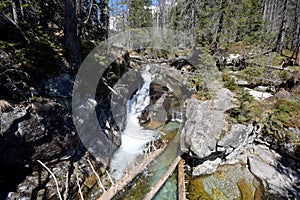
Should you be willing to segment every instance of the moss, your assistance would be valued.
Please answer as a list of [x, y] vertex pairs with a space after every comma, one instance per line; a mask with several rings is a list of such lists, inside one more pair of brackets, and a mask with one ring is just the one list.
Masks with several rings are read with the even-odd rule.
[[254, 108], [257, 108], [255, 107], [254, 106], [256, 101], [254, 99], [247, 91], [243, 90], [241, 91], [239, 91], [236, 95], [236, 99], [238, 100], [236, 103], [236, 107], [233, 108], [227, 111], [228, 115], [229, 113], [229, 118], [228, 120], [233, 123], [243, 123], [243, 124], [247, 123], [253, 119], [255, 113], [260, 112], [258, 111], [253, 112]]
[[178, 122], [169, 122], [166, 124], [165, 125], [161, 131], [166, 132], [177, 130], [176, 131], [179, 129], [180, 125]]
[[150, 181], [150, 177], [148, 177], [142, 176], [144, 177], [139, 177], [139, 179], [133, 187], [134, 187], [134, 189], [128, 190], [121, 199], [128, 200], [139, 200], [144, 198], [145, 194], [147, 194], [150, 190], [150, 188], [149, 187], [145, 187], [145, 185], [148, 185]]
[[278, 141], [285, 142], [292, 140], [293, 141], [299, 141], [299, 139], [296, 134], [292, 131], [290, 131], [285, 128], [292, 127], [298, 129], [300, 128], [300, 101], [298, 100], [288, 99], [290, 100], [284, 99], [279, 99], [274, 102], [273, 111], [269, 118], [270, 122], [272, 122], [267, 125], [267, 134], [273, 134], [276, 138]]
[[199, 72], [198, 72], [194, 75], [190, 75], [188, 78], [188, 79], [190, 83], [191, 87], [195, 89], [195, 92], [194, 97], [199, 100], [207, 100], [211, 99], [211, 96], [203, 78], [203, 75]]
[[146, 129], [155, 130], [163, 126], [164, 124], [164, 122], [152, 120], [144, 126]]
[[189, 181], [188, 189], [188, 193], [189, 192], [187, 196], [189, 200], [212, 200], [212, 199], [205, 189], [204, 186], [203, 182], [203, 178], [196, 178]]
[[237, 184], [238, 187], [241, 193], [241, 200], [246, 200], [255, 198], [254, 197], [254, 192], [255, 192], [251, 186], [250, 182], [249, 184], [244, 178], [240, 180], [239, 180]]
[[237, 102], [235, 107], [227, 111], [227, 119], [231, 124], [236, 123], [248, 124], [254, 121], [259, 123], [263, 125], [264, 129], [263, 128], [264, 133], [273, 137], [279, 142], [283, 142], [294, 141], [296, 142], [300, 140], [293, 131], [289, 131], [288, 127], [289, 128], [300, 129], [300, 100], [291, 98], [289, 99], [267, 99], [262, 101], [254, 100], [252, 96], [245, 91], [237, 92], [236, 96]]
[[266, 72], [265, 74], [266, 69], [264, 67], [260, 67], [254, 66], [256, 67], [248, 67], [245, 69], [241, 71], [240, 72], [239, 74], [243, 76], [244, 79], [248, 81], [252, 81], [258, 78], [262, 78], [265, 77]]
[[229, 198], [221, 191], [217, 189], [212, 189], [212, 196], [214, 200], [229, 200]]
[[223, 77], [224, 85], [224, 87], [232, 91], [234, 91], [238, 89], [238, 84], [236, 82], [235, 78], [231, 77], [228, 77], [227, 79], [226, 77], [225, 81]]
[[165, 135], [163, 135], [160, 139], [160, 141], [167, 141], [167, 142], [172, 140], [175, 136], [177, 133], [179, 129], [180, 124], [175, 122], [170, 122], [166, 124], [160, 131], [165, 133]]

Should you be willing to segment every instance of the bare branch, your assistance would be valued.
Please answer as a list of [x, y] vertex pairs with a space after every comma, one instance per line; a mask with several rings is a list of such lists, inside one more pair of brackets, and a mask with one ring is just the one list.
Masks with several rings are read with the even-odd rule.
[[60, 193], [59, 188], [58, 182], [54, 174], [44, 163], [39, 160], [36, 161], [38, 162], [50, 173], [53, 178], [55, 182], [58, 196], [60, 200], [63, 200]]
[[76, 182], [78, 187], [78, 191], [80, 195], [81, 200], [84, 200], [83, 193], [82, 195], [81, 187], [79, 181], [78, 175], [76, 172]]
[[114, 184], [114, 183], [108, 171], [106, 169], [106, 174], [108, 175], [109, 179], [113, 186]]
[[65, 186], [66, 188], [64, 194], [64, 199], [66, 200], [68, 196], [68, 192], [69, 178], [69, 171], [67, 171], [66, 176], [66, 181]]
[[110, 90], [116, 95], [118, 96], [119, 94], [111, 87], [103, 80], [104, 86], [105, 84], [108, 88]]
[[89, 161], [91, 160], [86, 160], [88, 161], [90, 165], [92, 170], [96, 176], [98, 180], [98, 184], [102, 189], [105, 193], [106, 190], [105, 187], [103, 185], [99, 176], [95, 170], [91, 162]]
[[90, 6], [87, 18], [83, 23], [86, 24], [88, 21], [90, 17], [93, 5], [93, 0], [91, 0]]

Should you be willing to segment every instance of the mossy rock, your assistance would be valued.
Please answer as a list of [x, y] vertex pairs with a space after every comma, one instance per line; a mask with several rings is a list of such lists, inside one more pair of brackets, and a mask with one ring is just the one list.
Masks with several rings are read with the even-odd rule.
[[188, 196], [189, 199], [202, 199], [217, 200], [234, 199], [239, 200], [258, 199], [262, 198], [263, 191], [261, 183], [252, 175], [246, 167], [240, 164], [235, 165], [226, 165], [218, 168], [216, 172], [210, 175], [194, 178], [189, 181], [188, 190], [189, 193]]

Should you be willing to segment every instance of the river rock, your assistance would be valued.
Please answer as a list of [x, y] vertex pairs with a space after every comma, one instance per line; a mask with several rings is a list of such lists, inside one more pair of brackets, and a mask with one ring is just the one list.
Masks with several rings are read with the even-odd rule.
[[212, 199], [254, 199], [260, 195], [261, 195], [261, 191], [258, 189], [260, 184], [256, 177], [252, 174], [250, 172], [246, 167], [240, 164], [235, 164], [237, 165], [232, 165], [222, 166], [213, 174], [202, 178], [203, 184], [203, 188]]
[[233, 125], [230, 132], [223, 138], [219, 141], [218, 142], [218, 151], [225, 151], [225, 155], [226, 153], [227, 155], [230, 153], [239, 146], [243, 144], [247, 138], [249, 133], [245, 130], [248, 128], [244, 125], [240, 124], [237, 124]]

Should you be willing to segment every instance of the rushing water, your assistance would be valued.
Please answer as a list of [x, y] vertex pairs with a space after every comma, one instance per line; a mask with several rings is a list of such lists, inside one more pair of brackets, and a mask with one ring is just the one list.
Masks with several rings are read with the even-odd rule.
[[[127, 103], [127, 119], [126, 126], [122, 134], [122, 145], [115, 153], [112, 158], [110, 165], [110, 173], [114, 179], [119, 180], [125, 171], [130, 170], [138, 156], [142, 151], [144, 145], [155, 139], [156, 132], [150, 130], [146, 130], [141, 127], [139, 123], [139, 119], [145, 109], [150, 103], [150, 85], [154, 77], [151, 75], [149, 66], [147, 66], [145, 70], [141, 73], [144, 80], [144, 83]], [[147, 179], [147, 183], [143, 185], [144, 193], [138, 187], [128, 188], [130, 190], [118, 195], [114, 199], [132, 199], [139, 199], [147, 193], [157, 182], [166, 171], [172, 162], [178, 154], [180, 135], [178, 132], [168, 145], [166, 149], [153, 163], [149, 165], [147, 170], [145, 171], [146, 177], [140, 177], [142, 181]], [[177, 199], [177, 181], [176, 172], [168, 180], [154, 198], [155, 199]], [[182, 123], [182, 112], [176, 108], [171, 110], [172, 121], [171, 124]], [[125, 197], [127, 192], [132, 193], [140, 197], [134, 198], [129, 194], [129, 198]], [[133, 185], [138, 184], [135, 181]], [[178, 124], [177, 129], [178, 131], [179, 126]]]
[[122, 143], [120, 147], [115, 153], [112, 158], [110, 165], [111, 173], [116, 180], [120, 179], [125, 171], [132, 167], [134, 161], [139, 153], [142, 153], [143, 146], [149, 142], [154, 139], [155, 132], [150, 130], [146, 130], [141, 127], [139, 123], [139, 118], [142, 114], [143, 110], [150, 104], [150, 86], [152, 79], [151, 74], [149, 71], [149, 65], [142, 73], [142, 76], [144, 80], [144, 83], [127, 103], [127, 123], [121, 137]]

